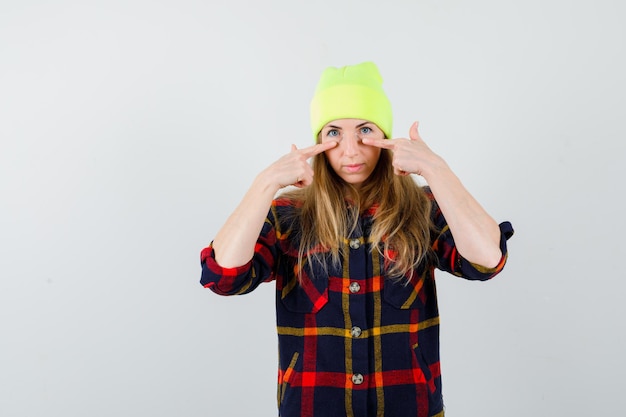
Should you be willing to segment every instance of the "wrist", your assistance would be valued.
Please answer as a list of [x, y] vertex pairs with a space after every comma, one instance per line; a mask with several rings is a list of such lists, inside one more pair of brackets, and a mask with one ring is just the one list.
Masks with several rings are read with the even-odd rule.
[[425, 164], [419, 174], [427, 180], [425, 181], [435, 180], [452, 172], [449, 167], [443, 158], [436, 156], [430, 160], [428, 164]]
[[259, 173], [252, 184], [252, 188], [260, 192], [264, 193], [268, 193], [274, 195], [283, 187], [275, 180], [275, 176], [273, 176], [270, 169], [266, 169]]

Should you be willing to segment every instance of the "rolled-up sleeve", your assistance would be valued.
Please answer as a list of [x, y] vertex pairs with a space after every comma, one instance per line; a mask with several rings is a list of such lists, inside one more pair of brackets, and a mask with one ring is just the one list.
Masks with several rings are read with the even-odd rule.
[[457, 276], [472, 280], [487, 280], [495, 276], [502, 271], [506, 263], [508, 256], [507, 241], [514, 235], [514, 230], [510, 222], [506, 221], [499, 224], [500, 234], [500, 248], [502, 255], [500, 260], [496, 266], [491, 268], [486, 267], [471, 262], [464, 258], [457, 250], [452, 234], [448, 225], [435, 200], [431, 196], [433, 204], [433, 220], [435, 224], [437, 232], [434, 237], [432, 247], [438, 259], [437, 268]]
[[230, 268], [223, 267], [217, 263], [212, 243], [201, 251], [201, 262], [202, 270], [200, 282], [203, 286], [220, 295], [235, 295], [249, 293], [259, 286], [263, 282], [268, 282], [274, 279], [273, 269], [277, 254], [277, 239], [273, 221], [272, 211], [270, 211], [255, 246], [254, 254], [251, 260], [244, 265]]

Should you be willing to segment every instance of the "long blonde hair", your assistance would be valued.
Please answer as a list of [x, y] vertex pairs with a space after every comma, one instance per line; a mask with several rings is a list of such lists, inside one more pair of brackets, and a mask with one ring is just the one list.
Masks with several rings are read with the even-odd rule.
[[[334, 171], [328, 162], [324, 153], [316, 155], [313, 160], [314, 180], [312, 184], [305, 188], [285, 192], [282, 196], [298, 203], [294, 215], [300, 228], [297, 232], [299, 244], [298, 257], [299, 265], [316, 260], [322, 262], [322, 255], [330, 253], [332, 261], [338, 265], [344, 240], [358, 225], [358, 216], [376, 205], [369, 241], [372, 248], [378, 250], [385, 258], [385, 274], [394, 280], [401, 280], [404, 276], [409, 280], [413, 279], [414, 268], [430, 254], [433, 225], [430, 217], [431, 203], [429, 198], [418, 184], [409, 176], [394, 175], [390, 151], [383, 149], [373, 172], [358, 190], [341, 179]], [[346, 198], [347, 194], [351, 200], [347, 210]]]

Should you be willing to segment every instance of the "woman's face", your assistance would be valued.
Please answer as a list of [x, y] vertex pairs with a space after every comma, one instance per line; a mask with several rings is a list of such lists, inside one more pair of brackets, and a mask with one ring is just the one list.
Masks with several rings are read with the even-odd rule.
[[381, 148], [364, 145], [361, 140], [366, 137], [377, 138], [384, 138], [384, 133], [374, 123], [360, 119], [339, 119], [327, 123], [320, 132], [320, 142], [337, 141], [338, 145], [326, 152], [326, 156], [333, 170], [346, 182], [358, 188], [368, 178], [375, 168], [381, 153]]

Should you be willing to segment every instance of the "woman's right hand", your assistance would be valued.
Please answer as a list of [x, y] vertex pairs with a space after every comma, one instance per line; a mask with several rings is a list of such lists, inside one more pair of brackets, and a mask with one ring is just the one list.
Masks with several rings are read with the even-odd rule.
[[314, 145], [303, 149], [299, 149], [292, 144], [290, 152], [279, 159], [264, 170], [262, 174], [267, 177], [280, 188], [292, 185], [301, 188], [305, 187], [311, 184], [313, 180], [313, 170], [310, 164], [307, 162], [309, 158], [326, 151], [336, 146], [336, 140]]
[[223, 267], [235, 267], [245, 265], [253, 256], [256, 243], [275, 194], [280, 188], [292, 185], [302, 188], [311, 184], [313, 180], [313, 169], [306, 160], [337, 145], [335, 140], [301, 149], [297, 149], [293, 144], [291, 151], [269, 166], [256, 177], [254, 182], [244, 196], [241, 202], [227, 220], [214, 239], [213, 244], [216, 261]]

